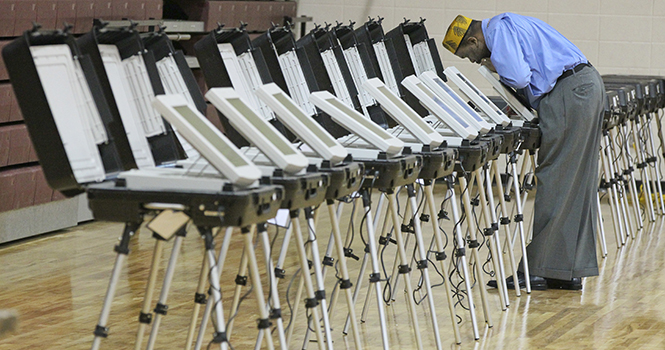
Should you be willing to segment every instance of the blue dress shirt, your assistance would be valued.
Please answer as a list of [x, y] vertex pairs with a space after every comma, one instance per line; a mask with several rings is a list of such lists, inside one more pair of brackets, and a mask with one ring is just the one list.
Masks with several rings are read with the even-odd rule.
[[503, 83], [524, 92], [532, 106], [537, 107], [540, 97], [552, 90], [561, 74], [565, 71], [588, 61], [578, 48], [551, 26], [539, 19], [510, 13], [503, 13], [492, 18], [484, 19], [481, 24], [486, 44], [491, 53], [491, 60]]

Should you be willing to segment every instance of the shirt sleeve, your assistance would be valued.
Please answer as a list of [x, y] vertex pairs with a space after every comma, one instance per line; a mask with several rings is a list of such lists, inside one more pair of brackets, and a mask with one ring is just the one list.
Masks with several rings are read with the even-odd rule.
[[516, 29], [511, 21], [504, 18], [496, 24], [491, 32], [491, 59], [494, 66], [502, 81], [506, 84], [516, 89], [521, 89], [526, 87], [530, 84], [531, 76], [530, 68], [525, 59], [521, 46], [517, 37]]

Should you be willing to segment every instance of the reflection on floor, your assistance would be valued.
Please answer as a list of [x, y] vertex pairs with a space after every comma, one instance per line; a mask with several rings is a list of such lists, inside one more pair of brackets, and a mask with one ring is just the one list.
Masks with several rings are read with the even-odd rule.
[[[463, 344], [454, 345], [453, 335], [441, 286], [434, 289], [440, 329], [445, 348], [476, 349], [615, 349], [665, 349], [665, 239], [661, 239], [663, 218], [651, 223], [622, 249], [616, 249], [609, 207], [603, 204], [609, 251], [607, 258], [600, 259], [600, 276], [586, 279], [582, 292], [547, 290], [517, 297], [510, 291], [510, 306], [506, 312], [500, 310], [496, 289], [489, 289], [494, 328], [481, 327], [482, 339], [474, 342], [467, 311], [458, 306]], [[0, 338], [0, 349], [86, 349], [90, 346], [115, 257], [113, 247], [122, 229], [122, 224], [93, 222], [68, 230], [0, 247], [0, 309], [14, 308], [19, 312], [20, 327], [17, 334]], [[146, 229], [132, 240], [129, 257], [121, 275], [109, 322], [110, 336], [102, 342], [102, 349], [133, 348], [139, 313], [155, 242]], [[184, 348], [202, 256], [203, 244], [193, 227], [184, 242], [168, 302], [168, 314], [163, 320], [156, 349]], [[400, 291], [396, 301], [387, 307], [391, 346], [396, 349], [414, 349], [415, 343], [408, 315], [406, 295]], [[250, 293], [241, 305], [230, 342], [236, 350], [253, 348], [256, 331], [254, 295]], [[222, 277], [224, 308], [228, 313], [242, 249], [241, 236], [235, 234]], [[365, 349], [380, 349], [381, 345], [375, 300], [372, 300], [366, 322], [360, 325]], [[346, 316], [345, 301], [341, 298], [332, 319], [334, 345], [339, 349], [353, 348], [353, 341], [341, 333]], [[435, 349], [426, 303], [421, 303], [417, 309], [425, 349]], [[290, 254], [286, 264], [287, 278], [279, 284], [284, 313], [288, 320], [289, 311], [284, 299], [291, 278], [298, 269], [294, 254]], [[329, 237], [328, 214], [323, 212], [317, 225], [320, 250], [324, 251]], [[305, 328], [303, 307], [301, 306], [291, 347], [301, 348]], [[362, 253], [359, 216], [355, 226], [354, 251]], [[172, 244], [166, 243], [158, 284], [160, 285]], [[388, 272], [392, 268], [394, 249], [393, 245], [386, 251], [385, 262]], [[361, 262], [348, 260], [353, 283]], [[334, 273], [329, 273], [325, 283], [328, 288], [334, 284]], [[344, 212], [341, 223], [348, 223], [351, 205]], [[280, 247], [284, 229], [278, 231], [275, 247]], [[297, 279], [289, 291], [289, 299], [294, 301]], [[443, 188], [436, 187], [438, 203], [443, 197]], [[212, 330], [208, 326], [205, 346], [211, 340]], [[365, 292], [364, 288], [357, 310], [360, 315]], [[440, 283], [442, 278], [432, 273], [432, 283]], [[423, 229], [427, 240], [431, 234], [430, 225]], [[418, 283], [419, 274], [414, 268], [413, 283]], [[449, 234], [452, 223], [447, 221], [443, 227]], [[277, 230], [272, 226], [268, 231], [273, 238]], [[482, 321], [482, 310], [477, 306], [478, 319]], [[487, 256], [486, 246], [481, 255], [483, 259]], [[260, 262], [261, 271], [265, 274], [265, 266]], [[446, 253], [451, 256], [451, 242]], [[317, 344], [311, 343], [308, 348], [315, 349]]]

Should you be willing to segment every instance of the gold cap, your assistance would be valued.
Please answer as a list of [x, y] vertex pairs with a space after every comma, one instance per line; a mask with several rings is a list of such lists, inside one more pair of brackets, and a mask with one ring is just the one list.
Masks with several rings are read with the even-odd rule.
[[469, 18], [462, 15], [458, 15], [453, 21], [448, 28], [447, 32], [442, 43], [445, 48], [454, 54], [455, 54], [463, 38], [471, 24], [472, 20]]

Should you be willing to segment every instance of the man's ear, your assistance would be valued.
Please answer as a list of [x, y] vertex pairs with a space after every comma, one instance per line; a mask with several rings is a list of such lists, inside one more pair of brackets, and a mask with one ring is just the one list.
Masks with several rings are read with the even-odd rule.
[[471, 36], [466, 39], [466, 43], [471, 46], [474, 47], [478, 45], [478, 39], [476, 37], [472, 36]]

